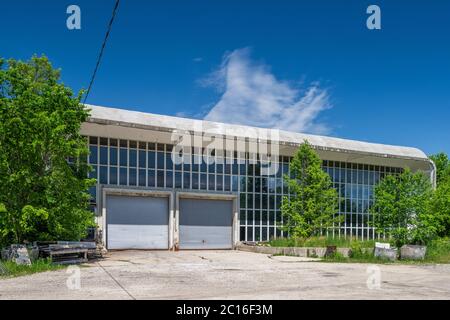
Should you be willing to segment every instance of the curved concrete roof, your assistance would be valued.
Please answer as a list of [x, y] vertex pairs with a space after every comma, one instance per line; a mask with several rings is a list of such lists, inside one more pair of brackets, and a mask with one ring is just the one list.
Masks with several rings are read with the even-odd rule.
[[[265, 137], [270, 136], [269, 129], [222, 123], [155, 114], [91, 105], [86, 105], [91, 111], [89, 122], [144, 128], [149, 128], [158, 130], [171, 131], [175, 130], [192, 131], [200, 127], [202, 132], [212, 132], [216, 134], [231, 135], [244, 138], [249, 137], [249, 133], [257, 131], [261, 136]], [[306, 140], [314, 146], [328, 150], [345, 152], [370, 154], [385, 157], [404, 158], [409, 159], [429, 161], [425, 153], [416, 148], [389, 145], [365, 142], [331, 137], [316, 135], [291, 132], [279, 130], [279, 140], [281, 144], [298, 144]]]

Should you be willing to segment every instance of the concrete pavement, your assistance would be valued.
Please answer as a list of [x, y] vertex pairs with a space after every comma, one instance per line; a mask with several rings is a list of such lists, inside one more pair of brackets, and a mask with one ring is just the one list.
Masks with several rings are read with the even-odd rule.
[[103, 260], [86, 264], [80, 267], [0, 280], [0, 299], [450, 299], [450, 265], [378, 265], [316, 262], [294, 257], [273, 257], [263, 254], [235, 251], [119, 251], [110, 253]]

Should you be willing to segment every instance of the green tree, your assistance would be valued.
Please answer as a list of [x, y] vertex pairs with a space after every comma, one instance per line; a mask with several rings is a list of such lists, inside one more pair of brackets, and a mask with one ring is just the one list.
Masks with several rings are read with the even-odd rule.
[[436, 173], [437, 186], [444, 182], [450, 182], [450, 161], [448, 157], [445, 153], [442, 152], [428, 157], [435, 163], [437, 172]]
[[425, 244], [435, 237], [439, 229], [439, 222], [436, 216], [432, 214], [429, 208], [433, 194], [433, 189], [429, 177], [422, 172], [413, 173], [407, 168], [402, 174], [396, 175], [387, 175], [375, 188], [375, 200], [370, 212], [374, 215], [374, 226], [378, 234], [384, 233], [394, 241], [396, 246], [401, 246], [404, 244]]
[[436, 175], [437, 177], [437, 187], [432, 199], [431, 206], [430, 210], [436, 215], [440, 222], [439, 235], [443, 237], [450, 236], [450, 161], [448, 157], [445, 153], [438, 153], [429, 157], [435, 162], [437, 171]]
[[290, 236], [304, 238], [320, 234], [325, 228], [332, 227], [334, 223], [340, 223], [339, 216], [333, 217], [337, 212], [338, 197], [337, 192], [332, 186], [332, 182], [330, 176], [321, 168], [321, 161], [318, 155], [308, 142], [304, 141], [300, 146], [293, 158], [290, 164], [290, 176], [284, 175], [284, 181], [288, 186], [291, 197], [284, 196], [281, 208], [284, 219], [282, 230], [289, 232]]
[[0, 58], [0, 204], [0, 240], [4, 243], [52, 239], [78, 239], [84, 235], [87, 227], [93, 224], [93, 214], [88, 210], [89, 194], [86, 192], [96, 181], [86, 178], [89, 170], [85, 160], [88, 153], [87, 143], [80, 133], [80, 126], [87, 118], [88, 112], [80, 102], [81, 94], [74, 96], [71, 90], [60, 83], [60, 72], [52, 67], [47, 58], [34, 56], [28, 61], [4, 60]]
[[438, 235], [442, 237], [450, 237], [450, 181], [440, 184], [434, 192], [430, 206], [430, 211], [435, 215], [439, 222]]

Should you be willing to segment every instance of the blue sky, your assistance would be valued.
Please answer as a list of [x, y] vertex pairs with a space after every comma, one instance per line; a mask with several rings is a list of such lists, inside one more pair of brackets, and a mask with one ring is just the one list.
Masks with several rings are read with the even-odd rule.
[[[367, 141], [418, 147], [428, 153], [443, 151], [450, 153], [450, 1], [370, 1], [328, 0], [288, 1], [278, 0], [152, 1], [122, 0], [96, 80], [87, 103], [158, 113], [268, 126]], [[26, 59], [35, 53], [48, 55], [55, 67], [62, 68], [62, 80], [76, 91], [87, 87], [115, 0], [29, 1], [21, 0], [5, 1], [0, 8], [0, 28], [3, 32], [0, 44], [0, 57]], [[367, 30], [366, 25], [366, 9], [371, 3], [381, 7], [382, 30]], [[66, 25], [66, 7], [75, 3], [81, 7], [81, 30], [67, 30]]]

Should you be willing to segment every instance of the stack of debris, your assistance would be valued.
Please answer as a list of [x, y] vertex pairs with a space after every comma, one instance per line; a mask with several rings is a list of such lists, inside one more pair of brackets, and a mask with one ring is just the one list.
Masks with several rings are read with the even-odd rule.
[[24, 245], [13, 244], [1, 251], [1, 259], [7, 261], [12, 261], [20, 265], [31, 265], [31, 263], [39, 258], [50, 258], [53, 263], [58, 264], [73, 264], [86, 262], [90, 259], [98, 258], [102, 256], [102, 249], [94, 242], [89, 242], [83, 241], [79, 242], [75, 241], [37, 241], [32, 244]]
[[7, 261], [12, 261], [19, 265], [31, 265], [32, 261], [38, 258], [38, 251], [33, 247], [27, 248], [27, 246], [23, 245], [14, 244], [2, 250], [1, 255], [1, 259]]
[[39, 248], [39, 252], [40, 256], [46, 258], [46, 257], [51, 259], [53, 263], [60, 264], [73, 264], [87, 262], [89, 258], [96, 258], [101, 256], [101, 252], [97, 248], [96, 242], [86, 242], [64, 241], [56, 241], [54, 242], [35, 242], [35, 245]]

